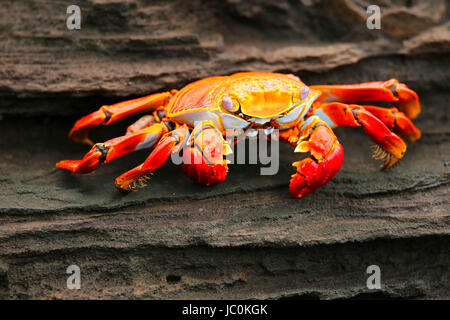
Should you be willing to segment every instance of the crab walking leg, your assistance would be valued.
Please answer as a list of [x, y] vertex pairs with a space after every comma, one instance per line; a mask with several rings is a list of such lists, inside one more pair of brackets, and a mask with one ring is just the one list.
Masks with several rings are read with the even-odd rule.
[[187, 145], [183, 151], [183, 157], [182, 170], [189, 178], [198, 183], [207, 186], [217, 185], [225, 180], [228, 170], [228, 161], [224, 159], [224, 156], [231, 153], [231, 149], [216, 126], [212, 121], [203, 121], [195, 126]]
[[129, 126], [126, 131], [126, 135], [132, 134], [138, 131], [151, 126], [156, 122], [162, 122], [160, 121], [156, 121], [155, 117], [152, 115], [145, 115], [140, 118], [134, 123]]
[[317, 100], [323, 102], [337, 102], [350, 103], [376, 101], [384, 101], [393, 102], [408, 118], [413, 119], [419, 114], [421, 109], [419, 99], [417, 93], [410, 89], [404, 84], [399, 82], [395, 79], [391, 79], [383, 82], [381, 81], [347, 85], [313, 85], [309, 87], [312, 89], [320, 90], [322, 93]]
[[[185, 140], [189, 135], [189, 129], [185, 124], [176, 129], [167, 133], [163, 136], [147, 158], [144, 163], [128, 171], [117, 178], [116, 179], [115, 184], [118, 189], [126, 192], [136, 190], [132, 185], [135, 181], [141, 181], [141, 178], [149, 174], [153, 171], [161, 167], [168, 159], [171, 154], [179, 151]], [[140, 186], [145, 186], [142, 182]]]
[[293, 174], [290, 183], [290, 192], [293, 197], [298, 198], [302, 197], [314, 191], [331, 180], [340, 169], [343, 159], [343, 149], [330, 127], [323, 121], [319, 117], [311, 116], [300, 126], [300, 137], [297, 141], [297, 146], [294, 152], [309, 152], [312, 156], [292, 164], [297, 168], [297, 172]]
[[126, 118], [132, 115], [144, 112], [152, 111], [161, 106], [167, 105], [169, 98], [177, 91], [173, 90], [174, 91], [154, 94], [139, 98], [121, 102], [111, 105], [104, 105], [98, 110], [88, 115], [83, 117], [77, 121], [69, 133], [69, 137], [72, 141], [92, 145], [94, 144], [88, 137], [89, 132], [95, 127], [101, 125], [107, 125]]
[[91, 172], [101, 165], [131, 152], [146, 148], [151, 148], [160, 138], [165, 133], [169, 131], [164, 123], [157, 123], [146, 128], [130, 134], [112, 139], [102, 143], [95, 144], [89, 152], [80, 160], [64, 160], [57, 163], [56, 168], [65, 169], [76, 173], [83, 174]]
[[376, 149], [373, 156], [378, 159], [386, 159], [382, 170], [389, 168], [398, 163], [406, 151], [406, 145], [400, 137], [394, 133], [380, 120], [374, 115], [368, 111], [363, 106], [357, 105], [349, 105], [335, 102], [337, 103], [323, 103], [314, 105], [313, 113], [325, 121], [333, 128], [347, 126], [354, 126], [352, 127], [362, 126], [365, 132], [382, 150]]
[[395, 133], [396, 133], [410, 142], [414, 142], [420, 139], [421, 135], [420, 131], [405, 114], [401, 112], [395, 108], [386, 108], [375, 106], [364, 105], [364, 110], [365, 109], [371, 113], [381, 121], [388, 127], [393, 129]]

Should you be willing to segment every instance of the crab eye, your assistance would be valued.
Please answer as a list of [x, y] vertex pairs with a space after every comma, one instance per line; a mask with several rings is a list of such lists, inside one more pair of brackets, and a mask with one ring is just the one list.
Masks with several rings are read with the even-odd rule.
[[222, 103], [223, 107], [229, 111], [233, 112], [237, 110], [238, 108], [238, 107], [234, 102], [229, 96], [224, 96], [222, 99]]
[[308, 86], [304, 86], [303, 88], [302, 86], [301, 93], [301, 100], [305, 100], [308, 97], [309, 93], [309, 88]]

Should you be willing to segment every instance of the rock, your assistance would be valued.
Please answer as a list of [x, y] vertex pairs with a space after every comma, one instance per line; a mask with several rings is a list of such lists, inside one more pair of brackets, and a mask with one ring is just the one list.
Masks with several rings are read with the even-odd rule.
[[[0, 3], [0, 10], [8, 13], [1, 22], [2, 37], [0, 62], [4, 66], [0, 72], [0, 112], [4, 114], [82, 114], [95, 107], [92, 102], [74, 105], [69, 100], [84, 97], [88, 102], [101, 97], [115, 100], [183, 86], [191, 81], [211, 75], [226, 74], [244, 70], [287, 71], [297, 73], [307, 71], [321, 73], [367, 60], [380, 59], [388, 61], [394, 57], [423, 52], [425, 47], [433, 47], [431, 54], [439, 54], [448, 42], [448, 28], [443, 24], [449, 16], [445, 1], [415, 2], [409, 7], [395, 5], [389, 1], [380, 2], [383, 26], [381, 30], [370, 30], [366, 28], [367, 9], [356, 1], [331, 1], [321, 0], [292, 3], [287, 1], [233, 1], [218, 3], [191, 1], [188, 6], [183, 1], [150, 3], [136, 0], [124, 3], [110, 0], [98, 1], [90, 0], [81, 5], [82, 19], [81, 30], [66, 30], [66, 5], [41, 2], [32, 8], [27, 8], [17, 2]], [[356, 74], [340, 81], [358, 82], [370, 78], [377, 81], [378, 72], [384, 78], [394, 75], [402, 80], [408, 80], [409, 73], [423, 70], [410, 70], [399, 64], [394, 73], [391, 69], [374, 70], [372, 75]], [[60, 99], [64, 106], [55, 110], [43, 105], [46, 99]], [[448, 58], [440, 57], [436, 64], [448, 63]], [[416, 37], [403, 43], [394, 38], [403, 38]], [[449, 82], [439, 77], [442, 85]], [[399, 20], [398, 14], [407, 15]], [[431, 40], [439, 43], [427, 45]], [[429, 85], [423, 80], [419, 85]]]
[[[66, 4], [38, 0], [32, 9], [18, 1], [0, 3], [0, 11], [9, 13], [0, 19], [0, 151], [0, 297], [12, 299], [127, 298], [219, 298], [331, 299], [340, 298], [449, 298], [450, 220], [449, 194], [450, 176], [449, 88], [450, 78], [448, 7], [445, 1], [411, 2], [373, 1], [382, 8], [382, 30], [366, 29], [366, 8], [358, 1], [301, 0], [297, 1], [147, 1], [86, 0], [81, 4], [82, 30], [66, 30]], [[54, 169], [57, 160], [81, 157], [87, 148], [67, 141], [67, 134], [76, 119], [100, 106], [162, 90], [177, 88], [202, 77], [247, 70], [258, 70], [294, 73], [307, 83], [350, 83], [397, 78], [419, 92], [424, 110], [415, 121], [424, 137], [409, 148], [401, 165], [384, 173], [378, 170], [379, 163], [370, 159], [370, 140], [356, 127], [335, 130], [346, 151], [342, 169], [329, 184], [303, 199], [291, 199], [287, 188], [293, 161], [299, 160], [290, 147], [282, 145], [279, 174], [260, 177], [258, 165], [232, 165], [226, 182], [212, 189], [195, 185], [183, 175], [180, 168], [168, 163], [151, 178], [148, 188], [124, 196], [114, 189], [114, 177], [144, 161], [147, 150], [111, 162], [90, 175], [76, 176]], [[93, 131], [93, 138], [98, 142], [123, 134], [129, 120]], [[367, 267], [376, 264], [382, 269], [382, 289], [373, 291], [366, 288]], [[67, 290], [67, 267], [74, 264], [81, 268], [82, 290]]]
[[405, 39], [422, 33], [429, 28], [444, 21], [443, 19], [446, 15], [447, 8], [444, 0], [434, 0], [432, 1], [413, 1], [410, 7], [403, 6], [386, 9], [382, 16], [383, 30], [392, 37], [399, 39]]
[[422, 54], [437, 54], [444, 55], [450, 53], [450, 22], [431, 29], [423, 33], [404, 42], [404, 48], [402, 52], [406, 54], [415, 55]]

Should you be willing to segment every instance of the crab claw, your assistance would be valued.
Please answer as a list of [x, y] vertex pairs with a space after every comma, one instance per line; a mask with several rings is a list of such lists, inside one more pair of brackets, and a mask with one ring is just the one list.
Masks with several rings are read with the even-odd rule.
[[293, 166], [297, 168], [297, 173], [293, 174], [290, 183], [290, 192], [293, 197], [298, 198], [302, 197], [316, 190], [316, 189], [330, 181], [340, 169], [343, 159], [343, 148], [338, 142], [326, 157], [326, 158], [319, 162], [311, 158], [307, 158], [301, 161], [293, 163]]
[[[183, 161], [182, 170], [189, 178], [198, 183], [207, 186], [211, 186], [219, 184], [223, 182], [226, 178], [227, 173], [228, 169], [227, 163], [223, 160], [216, 163], [208, 163], [203, 157], [198, 149], [194, 148], [187, 148], [183, 153]], [[195, 163], [196, 159], [201, 159], [201, 163]], [[186, 164], [185, 162], [191, 162], [190, 164]]]
[[186, 147], [183, 151], [183, 157], [182, 170], [189, 178], [198, 183], [207, 186], [217, 185], [225, 180], [228, 170], [227, 160], [223, 159], [223, 156], [231, 152], [230, 146], [226, 143], [221, 134], [212, 123], [206, 121], [196, 127], [192, 133], [191, 147]]

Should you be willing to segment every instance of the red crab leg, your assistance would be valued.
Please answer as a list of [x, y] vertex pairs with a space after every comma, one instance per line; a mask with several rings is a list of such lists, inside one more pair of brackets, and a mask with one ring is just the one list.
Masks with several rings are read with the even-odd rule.
[[147, 114], [149, 115], [145, 115], [140, 118], [134, 123], [128, 127], [126, 131], [126, 135], [128, 135], [136, 132], [143, 129], [152, 126], [155, 122], [159, 122], [161, 121], [156, 121], [155, 117], [152, 115]]
[[401, 111], [405, 113], [408, 118], [413, 119], [419, 114], [421, 109], [417, 93], [410, 89], [404, 84], [400, 83], [395, 79], [391, 79], [383, 82], [381, 81], [347, 85], [313, 85], [309, 88], [322, 91], [322, 95], [318, 97], [318, 101], [327, 102], [332, 102], [355, 103], [373, 101], [387, 101], [394, 102], [395, 104]]
[[194, 129], [189, 140], [188, 147], [184, 148], [183, 153], [183, 157], [182, 170], [189, 178], [198, 183], [207, 186], [217, 185], [225, 180], [228, 170], [228, 162], [223, 157], [231, 152], [231, 148], [224, 139], [221, 133], [212, 121], [204, 121], [197, 125]]
[[395, 108], [385, 108], [381, 107], [364, 105], [364, 108], [375, 116], [381, 121], [388, 127], [393, 129], [396, 133], [408, 140], [410, 142], [414, 142], [421, 138], [421, 133], [419, 129], [415, 127], [411, 120], [405, 116], [406, 115]]
[[[153, 171], [161, 167], [168, 159], [171, 153], [178, 152], [180, 147], [183, 145], [184, 141], [189, 134], [189, 131], [186, 125], [185, 125], [165, 134], [158, 143], [147, 158], [144, 163], [130, 170], [116, 178], [115, 184], [118, 189], [125, 192], [132, 191], [136, 188], [131, 185], [136, 181], [141, 181], [141, 178], [149, 174]], [[142, 182], [140, 186], [145, 186]]]
[[406, 145], [402, 139], [394, 133], [389, 130], [384, 123], [362, 106], [358, 105], [351, 105], [335, 102], [333, 103], [318, 103], [314, 105], [313, 113], [328, 123], [331, 127], [354, 126], [362, 126], [365, 132], [382, 150], [377, 150], [374, 156], [380, 159], [387, 158], [382, 168], [383, 170], [391, 167], [397, 163], [403, 156], [406, 150]]
[[331, 180], [340, 169], [343, 159], [343, 149], [330, 127], [322, 120], [319, 117], [313, 116], [306, 120], [300, 129], [302, 135], [298, 141], [295, 152], [310, 152], [311, 156], [300, 161], [293, 163], [293, 166], [297, 168], [297, 172], [292, 177], [290, 181], [290, 192], [293, 197], [300, 198], [314, 191]]
[[167, 126], [163, 123], [156, 123], [149, 127], [127, 135], [111, 139], [103, 143], [95, 144], [89, 152], [80, 160], [64, 160], [57, 163], [56, 168], [65, 169], [76, 173], [85, 174], [93, 171], [102, 164], [137, 150], [145, 148], [150, 148], [159, 140], [162, 135], [168, 131]]
[[174, 91], [154, 94], [131, 100], [121, 102], [111, 105], [104, 105], [98, 110], [88, 115], [83, 117], [77, 121], [69, 133], [69, 137], [72, 141], [93, 145], [93, 142], [88, 137], [89, 132], [95, 127], [99, 125], [107, 125], [126, 118], [132, 115], [148, 111], [153, 111], [158, 107], [167, 105], [169, 98], [177, 91], [173, 90]]

